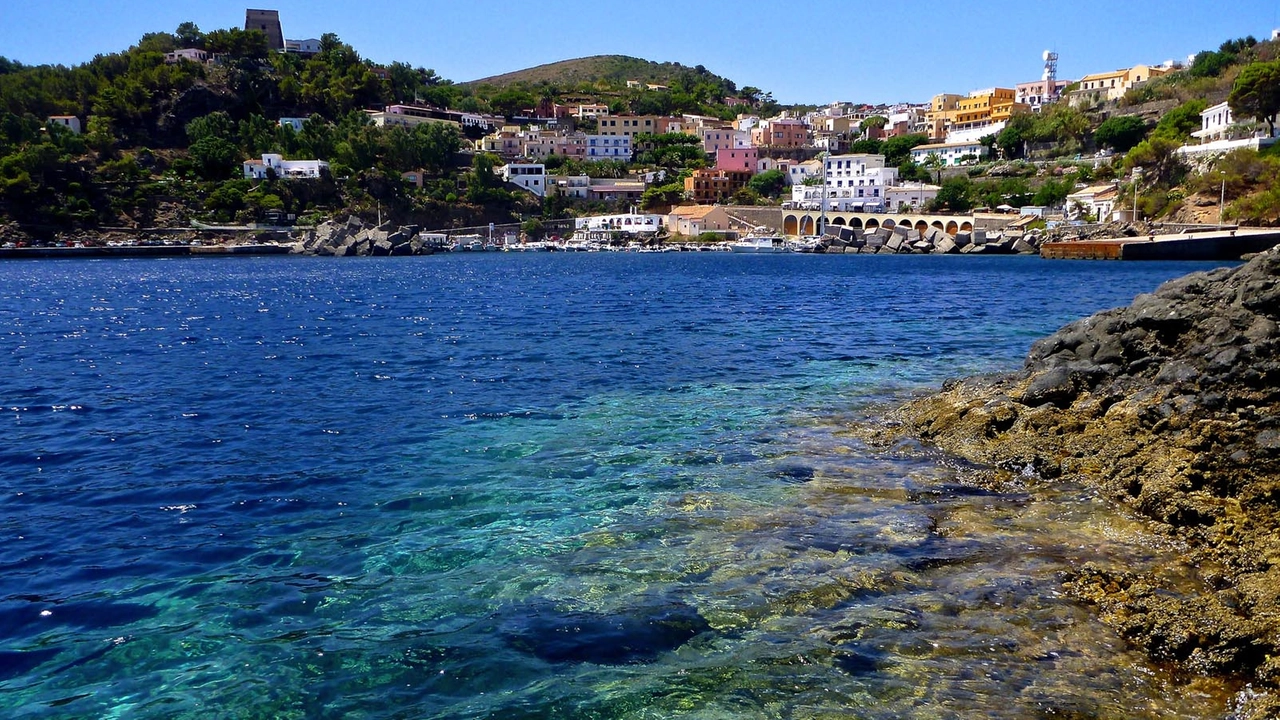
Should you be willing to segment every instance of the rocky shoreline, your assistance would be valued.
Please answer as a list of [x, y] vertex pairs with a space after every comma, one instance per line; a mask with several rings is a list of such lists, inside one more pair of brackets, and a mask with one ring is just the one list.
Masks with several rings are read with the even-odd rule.
[[916, 400], [895, 411], [882, 439], [913, 436], [953, 454], [999, 469], [996, 480], [1015, 483], [1024, 478], [1084, 481], [1149, 520], [1183, 550], [1186, 566], [1203, 586], [1199, 593], [1173, 593], [1166, 578], [1085, 564], [1063, 577], [1065, 590], [1098, 608], [1102, 619], [1156, 660], [1202, 674], [1238, 679], [1254, 688], [1241, 718], [1280, 717], [1280, 247], [1276, 247], [1237, 267], [1197, 273], [1169, 282], [1123, 308], [1103, 312], [1071, 324], [1034, 344], [1022, 370], [1012, 375], [948, 381], [940, 393]]
[[429, 255], [438, 250], [423, 239], [417, 226], [397, 226], [387, 223], [377, 227], [368, 225], [354, 215], [345, 222], [328, 221], [318, 226], [295, 233], [292, 252], [300, 254], [342, 257], [353, 256], [390, 256]]

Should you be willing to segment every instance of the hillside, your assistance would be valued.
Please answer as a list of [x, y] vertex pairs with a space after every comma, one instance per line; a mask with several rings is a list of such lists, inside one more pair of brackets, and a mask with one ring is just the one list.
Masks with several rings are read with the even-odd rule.
[[610, 83], [623, 84], [628, 80], [667, 85], [692, 73], [700, 80], [719, 82], [732, 87], [733, 83], [708, 71], [701, 66], [693, 68], [676, 63], [660, 63], [622, 55], [602, 55], [561, 61], [463, 83], [464, 86], [494, 85], [499, 87], [508, 85], [549, 83], [564, 86], [605, 81]]

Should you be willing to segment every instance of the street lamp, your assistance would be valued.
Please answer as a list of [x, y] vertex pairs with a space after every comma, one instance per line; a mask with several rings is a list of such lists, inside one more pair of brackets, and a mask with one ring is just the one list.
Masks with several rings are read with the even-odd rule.
[[1135, 166], [1133, 169], [1134, 195], [1134, 200], [1132, 222], [1135, 223], [1138, 221], [1138, 192], [1139, 182], [1143, 172], [1141, 167]]
[[822, 180], [823, 178], [819, 226], [815, 233], [820, 237], [825, 235], [826, 223], [827, 187], [828, 183], [827, 170], [827, 159], [831, 156], [829, 152], [825, 151], [819, 154], [819, 158], [822, 164]]
[[1220, 194], [1219, 212], [1218, 225], [1219, 229], [1223, 226], [1223, 217], [1225, 201], [1225, 184], [1226, 176], [1225, 172], [1221, 171], [1219, 172], [1222, 182]]

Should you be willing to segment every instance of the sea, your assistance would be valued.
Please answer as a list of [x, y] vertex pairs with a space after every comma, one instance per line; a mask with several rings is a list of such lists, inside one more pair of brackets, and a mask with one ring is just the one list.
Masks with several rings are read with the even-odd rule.
[[1025, 257], [489, 253], [406, 258], [261, 257], [5, 261], [0, 273], [0, 718], [584, 718], [1226, 718], [1247, 690], [1154, 664], [1060, 588], [1063, 574], [1087, 562], [1136, 570], [1159, 568], [1176, 592], [1196, 592], [1194, 573], [1177, 569], [1182, 547], [1086, 487], [1028, 477], [1006, 492], [973, 484], [986, 470], [912, 441], [868, 442], [892, 408], [955, 377], [1016, 370], [1035, 338], [1209, 264], [1048, 261]]

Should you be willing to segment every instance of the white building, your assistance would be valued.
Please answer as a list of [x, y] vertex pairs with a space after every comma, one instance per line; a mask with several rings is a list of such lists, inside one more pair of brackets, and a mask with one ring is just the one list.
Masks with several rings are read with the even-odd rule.
[[1070, 194], [1066, 197], [1066, 215], [1068, 219], [1073, 220], [1091, 218], [1097, 222], [1110, 222], [1117, 211], [1117, 204], [1121, 201], [1118, 184], [1114, 183], [1105, 183], [1084, 188]]
[[459, 124], [455, 121], [424, 115], [403, 113], [399, 112], [366, 110], [365, 112], [375, 127], [401, 127], [409, 129], [421, 124], [436, 123], [450, 125], [458, 128]]
[[792, 185], [792, 203], [799, 208], [821, 208], [825, 197], [826, 209], [830, 211], [865, 211], [876, 212], [889, 209], [886, 199], [886, 190], [897, 183], [898, 172], [896, 168], [886, 167], [884, 155], [860, 154], [828, 156], [821, 172], [825, 172], [823, 185]]
[[303, 39], [285, 40], [284, 52], [309, 56], [318, 54], [321, 49], [321, 40], [314, 38]]
[[502, 176], [504, 181], [517, 185], [539, 197], [545, 197], [547, 190], [547, 176], [544, 164], [520, 163], [510, 163], [498, 169]]
[[656, 234], [664, 225], [664, 217], [659, 215], [628, 213], [620, 214], [579, 218], [575, 220], [575, 229], [591, 232], [617, 231], [636, 234]]
[[815, 177], [821, 177], [822, 171], [822, 162], [816, 159], [790, 165], [787, 175], [789, 183], [794, 186], [803, 184], [808, 178]]
[[946, 137], [946, 144], [953, 145], [975, 145], [982, 137], [999, 135], [1008, 125], [1007, 121], [989, 122], [982, 126], [956, 130], [948, 130]]
[[557, 176], [551, 179], [552, 186], [559, 195], [577, 199], [587, 199], [590, 193], [591, 185], [591, 178], [585, 174], [578, 176]]
[[609, 106], [601, 104], [583, 104], [578, 106], [575, 116], [580, 119], [584, 119], [604, 117], [609, 115]]
[[296, 161], [284, 160], [280, 154], [264, 154], [261, 160], [250, 160], [243, 163], [243, 174], [246, 179], [266, 179], [269, 171], [274, 171], [276, 177], [283, 179], [314, 178], [319, 178], [323, 172], [328, 172], [329, 163], [319, 160], [306, 160]]
[[937, 155], [942, 162], [944, 166], [956, 166], [972, 164], [986, 157], [989, 153], [989, 148], [977, 142], [964, 142], [962, 143], [942, 143], [921, 145], [911, 149], [912, 160], [918, 164], [924, 165], [930, 155]]
[[904, 205], [916, 210], [936, 199], [940, 186], [924, 183], [909, 183], [884, 188], [885, 206], [888, 212], [895, 212]]
[[278, 119], [278, 124], [282, 127], [291, 127], [296, 134], [301, 132], [306, 121], [306, 118], [291, 118], [283, 117]]
[[78, 117], [67, 115], [60, 115], [56, 116], [49, 116], [46, 123], [59, 125], [68, 129], [73, 133], [79, 135], [82, 131], [82, 127]]
[[174, 64], [183, 60], [187, 60], [198, 63], [207, 63], [212, 56], [210, 53], [204, 50], [195, 48], [186, 48], [173, 51], [165, 54], [165, 64]]
[[1189, 155], [1214, 154], [1225, 153], [1239, 148], [1260, 149], [1276, 142], [1276, 137], [1268, 137], [1267, 130], [1261, 124], [1250, 121], [1236, 122], [1227, 101], [1205, 109], [1201, 114], [1202, 128], [1191, 135], [1199, 140], [1199, 144], [1184, 146], [1178, 149], [1178, 154]]
[[623, 136], [588, 135], [587, 138], [585, 159], [590, 161], [599, 160], [620, 160], [628, 162], [632, 159], [632, 143], [630, 137]]

